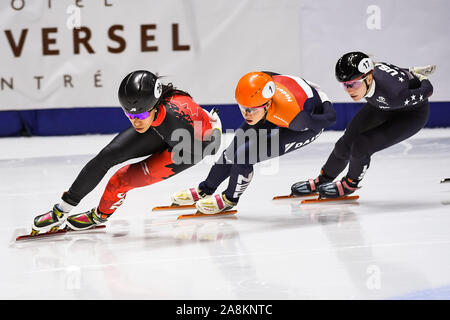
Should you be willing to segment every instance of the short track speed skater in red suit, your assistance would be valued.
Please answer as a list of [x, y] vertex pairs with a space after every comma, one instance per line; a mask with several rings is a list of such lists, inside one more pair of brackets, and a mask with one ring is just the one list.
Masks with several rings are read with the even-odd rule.
[[[86, 164], [68, 190], [63, 194], [60, 202], [56, 203], [50, 211], [35, 217], [32, 226], [32, 235], [58, 231], [62, 229], [85, 230], [103, 224], [121, 206], [130, 190], [158, 183], [192, 167], [208, 154], [207, 150], [214, 154], [220, 146], [221, 122], [216, 111], [208, 112], [201, 108], [187, 92], [175, 88], [171, 83], [163, 84], [158, 77], [149, 71], [140, 70], [129, 73], [120, 83], [118, 97], [124, 113], [132, 126], [120, 133], [91, 160]], [[110, 168], [127, 160], [147, 156], [144, 160], [121, 167], [109, 180], [97, 207], [86, 212], [71, 214], [72, 210], [79, 204], [82, 199], [96, 187]], [[175, 152], [180, 145], [180, 141], [174, 141], [172, 135], [175, 130], [179, 130], [192, 140], [184, 145], [182, 161], [178, 161]], [[197, 144], [201, 148], [194, 148]]]

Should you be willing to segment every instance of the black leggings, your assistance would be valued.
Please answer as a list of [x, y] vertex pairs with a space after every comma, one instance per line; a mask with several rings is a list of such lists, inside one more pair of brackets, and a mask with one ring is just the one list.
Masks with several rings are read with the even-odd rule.
[[75, 206], [90, 192], [97, 186], [110, 168], [118, 164], [128, 160], [153, 154], [170, 148], [155, 131], [150, 128], [146, 133], [138, 133], [132, 126], [119, 134], [91, 160], [85, 165], [70, 188], [68, 192], [65, 192], [62, 199], [68, 203]]
[[[228, 200], [237, 203], [240, 197], [251, 181], [253, 176], [253, 164], [277, 157], [296, 150], [307, 145], [312, 142], [321, 134], [323, 130], [317, 131], [312, 130], [300, 131], [296, 131], [285, 128], [279, 127], [267, 121], [263, 120], [253, 126], [251, 126], [244, 122], [236, 133], [232, 143], [227, 148], [213, 166], [210, 171], [205, 181], [200, 183], [199, 188], [207, 194], [213, 194], [219, 186], [225, 179], [229, 178], [228, 186], [224, 193]], [[247, 139], [238, 139], [237, 135], [250, 132], [251, 129], [255, 134]]]
[[337, 142], [333, 150], [323, 168], [324, 174], [330, 178], [334, 179], [349, 165], [347, 177], [355, 181], [361, 180], [365, 171], [369, 167], [372, 154], [396, 144], [414, 135], [424, 127], [428, 119], [429, 113], [429, 102], [424, 103], [413, 107], [408, 110], [388, 111], [382, 111], [369, 104], [365, 104], [359, 112], [354, 117], [349, 124], [344, 134]]

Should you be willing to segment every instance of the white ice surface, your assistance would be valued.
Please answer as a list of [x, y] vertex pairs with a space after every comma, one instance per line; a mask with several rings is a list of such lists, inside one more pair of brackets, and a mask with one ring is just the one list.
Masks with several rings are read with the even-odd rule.
[[[154, 185], [130, 191], [124, 204], [111, 218], [105, 230], [57, 236], [50, 239], [15, 242], [16, 235], [29, 232], [32, 219], [37, 215], [48, 211], [70, 185], [86, 162], [111, 140], [112, 136], [98, 136], [11, 138], [0, 138], [0, 207], [1, 211], [0, 240], [0, 299], [96, 299], [331, 299], [450, 298], [450, 184], [439, 184], [441, 178], [450, 177], [450, 129], [429, 129], [404, 142], [376, 154], [359, 190], [360, 200], [354, 203], [300, 205], [298, 200], [271, 201], [273, 196], [288, 193], [293, 182], [316, 176], [341, 132], [325, 132], [316, 142], [280, 158], [278, 163], [260, 164], [255, 168], [255, 177], [239, 203], [237, 217], [196, 219], [176, 221], [180, 212], [155, 213], [151, 211], [153, 206], [168, 204], [171, 192], [195, 185], [208, 174], [210, 164], [202, 163], [170, 179]], [[96, 207], [108, 179], [120, 166], [111, 170], [97, 188], [83, 200], [73, 213]]]

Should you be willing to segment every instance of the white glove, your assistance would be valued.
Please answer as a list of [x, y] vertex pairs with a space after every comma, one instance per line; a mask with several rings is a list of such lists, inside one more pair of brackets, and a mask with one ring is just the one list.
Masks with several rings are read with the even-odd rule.
[[422, 74], [421, 73], [417, 73], [413, 71], [410, 71], [413, 75], [417, 77], [420, 81], [427, 80], [428, 78]]
[[215, 108], [214, 108], [209, 112], [207, 112], [212, 129], [213, 130], [215, 129], [220, 131], [221, 134], [222, 132], [222, 126], [221, 121], [218, 112], [219, 111]]
[[428, 77], [434, 73], [436, 69], [436, 65], [426, 65], [428, 66], [420, 67], [411, 67], [410, 66], [409, 71], [417, 75], [418, 74], [422, 75], [423, 76]]

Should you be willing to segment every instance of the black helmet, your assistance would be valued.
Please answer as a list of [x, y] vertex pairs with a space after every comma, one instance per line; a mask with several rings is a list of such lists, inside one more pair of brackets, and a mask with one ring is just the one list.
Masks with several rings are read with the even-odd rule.
[[343, 55], [337, 62], [335, 69], [335, 73], [336, 77], [339, 82], [343, 82], [352, 80], [362, 76], [374, 70], [374, 64], [371, 58], [367, 55], [361, 52], [350, 52]]
[[142, 70], [138, 70], [127, 75], [121, 82], [118, 93], [118, 97], [121, 105], [125, 112], [133, 114], [137, 114], [149, 111], [154, 108], [162, 92], [162, 85], [157, 76], [148, 71]]

